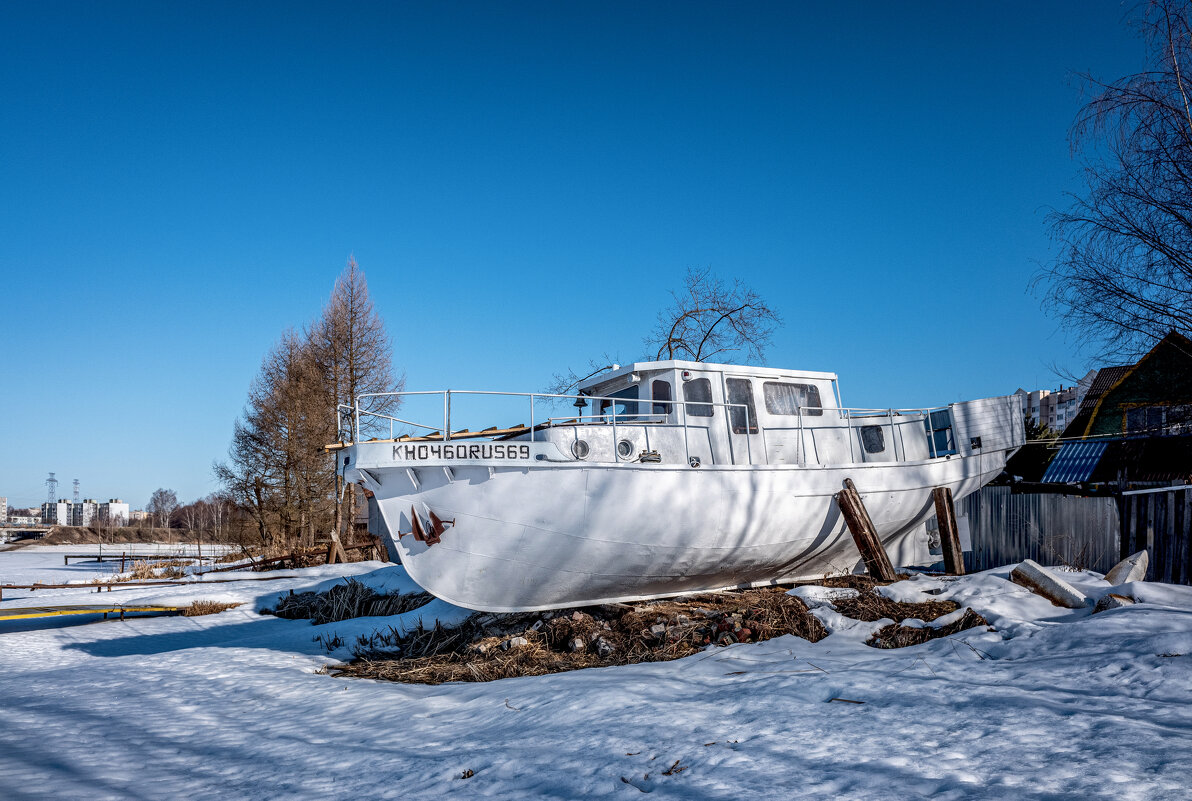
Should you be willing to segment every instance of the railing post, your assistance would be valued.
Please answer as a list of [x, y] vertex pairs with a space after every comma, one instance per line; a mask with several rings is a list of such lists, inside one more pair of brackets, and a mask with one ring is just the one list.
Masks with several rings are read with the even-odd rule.
[[934, 442], [934, 430], [932, 420], [932, 414], [931, 410], [926, 410], [926, 415], [928, 434], [929, 450], [930, 458], [936, 458], [937, 454]]
[[[686, 403], [681, 404], [682, 414], [682, 422], [684, 439], [685, 453], [685, 457], [688, 464], [690, 467], [691, 459], [688, 433], [688, 425], [686, 409]], [[678, 396], [678, 387], [676, 387], [676, 396]]]
[[530, 422], [530, 441], [535, 442], [535, 407], [534, 402], [536, 394], [532, 393], [529, 396], [529, 402], [530, 408], [529, 412]]
[[450, 413], [451, 391], [449, 389], [444, 392], [444, 427], [443, 432], [444, 442], [448, 441], [450, 437]]
[[797, 464], [804, 466], [806, 463], [805, 456], [804, 433], [803, 406], [797, 406], [798, 422], [798, 431], [799, 433], [796, 452], [796, 458]]
[[612, 429], [613, 451], [614, 458], [617, 462], [622, 461], [617, 447], [618, 444], [616, 418], [616, 400], [611, 398], [610, 405]]

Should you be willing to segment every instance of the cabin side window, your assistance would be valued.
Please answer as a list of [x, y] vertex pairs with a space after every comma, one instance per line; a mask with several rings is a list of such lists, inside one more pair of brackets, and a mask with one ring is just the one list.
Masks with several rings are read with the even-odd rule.
[[698, 378], [686, 382], [683, 387], [683, 395], [686, 402], [685, 411], [688, 416], [697, 417], [714, 417], [714, 406], [712, 406], [712, 395], [710, 378]]
[[822, 405], [818, 386], [814, 385], [784, 382], [763, 382], [763, 394], [767, 412], [772, 415], [799, 415], [801, 406], [803, 416], [823, 416]]
[[751, 383], [748, 379], [730, 378], [726, 380], [729, 408], [729, 414], [733, 433], [758, 433], [756, 411], [752, 392]]
[[652, 415], [669, 415], [672, 404], [668, 402], [672, 400], [671, 391], [671, 385], [668, 381], [662, 380], [656, 380], [652, 382], [652, 397], [654, 402], [652, 406]]

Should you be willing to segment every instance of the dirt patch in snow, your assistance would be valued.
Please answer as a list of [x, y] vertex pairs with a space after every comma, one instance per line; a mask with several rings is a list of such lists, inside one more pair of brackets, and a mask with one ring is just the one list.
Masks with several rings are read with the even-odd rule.
[[920, 644], [930, 640], [949, 636], [971, 628], [990, 625], [985, 618], [971, 609], [966, 609], [961, 617], [953, 622], [938, 627], [910, 627], [894, 624], [886, 626], [874, 633], [866, 644], [881, 649], [901, 648]]
[[831, 602], [836, 610], [846, 617], [871, 622], [887, 618], [900, 622], [906, 619], [917, 619], [929, 622], [953, 612], [959, 608], [957, 604], [951, 601], [913, 602], [897, 602], [877, 593], [872, 586], [854, 598], [842, 598]]

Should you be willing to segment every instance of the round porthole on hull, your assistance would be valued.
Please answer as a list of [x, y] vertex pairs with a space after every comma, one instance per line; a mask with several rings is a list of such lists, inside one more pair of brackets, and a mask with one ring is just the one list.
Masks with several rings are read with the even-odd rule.
[[586, 458], [590, 452], [590, 448], [586, 440], [578, 439], [573, 444], [571, 448], [574, 457], [581, 460]]
[[634, 446], [632, 442], [623, 439], [617, 442], [617, 453], [622, 458], [628, 458], [632, 456], [634, 451]]

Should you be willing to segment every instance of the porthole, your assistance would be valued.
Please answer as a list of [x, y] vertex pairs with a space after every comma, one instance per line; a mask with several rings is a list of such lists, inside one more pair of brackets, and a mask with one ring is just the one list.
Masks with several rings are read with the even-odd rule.
[[590, 452], [590, 448], [588, 444], [585, 440], [579, 439], [572, 444], [571, 450], [575, 458], [581, 460], [586, 458]]
[[617, 444], [617, 453], [622, 458], [628, 458], [632, 456], [634, 449], [633, 443], [628, 440], [621, 439]]

